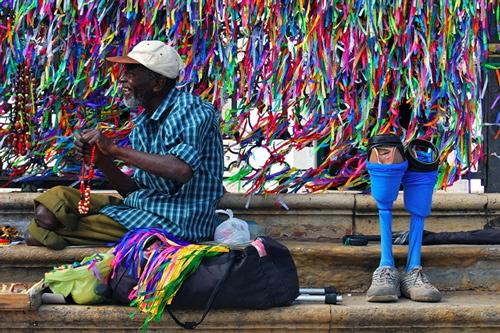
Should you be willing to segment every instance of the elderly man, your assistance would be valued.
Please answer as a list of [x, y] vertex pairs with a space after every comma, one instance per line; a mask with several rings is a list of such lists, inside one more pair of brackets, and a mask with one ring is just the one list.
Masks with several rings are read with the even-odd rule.
[[[215, 228], [215, 210], [223, 193], [223, 148], [218, 113], [212, 105], [191, 94], [177, 90], [175, 86], [183, 66], [182, 61], [175, 49], [160, 41], [141, 41], [126, 56], [110, 57], [107, 61], [123, 64], [124, 70], [120, 78], [122, 85], [125, 105], [131, 108], [142, 106], [144, 110], [135, 120], [135, 126], [130, 135], [131, 148], [118, 146], [97, 129], [85, 130], [79, 135], [75, 135], [75, 146], [79, 156], [88, 159], [93, 146], [95, 154], [95, 164], [124, 199], [91, 193], [87, 214], [81, 214], [77, 207], [81, 192], [76, 189], [58, 186], [35, 198], [35, 217], [28, 230], [27, 241], [29, 245], [42, 245], [55, 249], [61, 249], [68, 245], [97, 245], [116, 241], [131, 228], [156, 227], [165, 229], [176, 237], [193, 242], [211, 239]], [[115, 166], [115, 158], [135, 168], [134, 176], [130, 177]]]

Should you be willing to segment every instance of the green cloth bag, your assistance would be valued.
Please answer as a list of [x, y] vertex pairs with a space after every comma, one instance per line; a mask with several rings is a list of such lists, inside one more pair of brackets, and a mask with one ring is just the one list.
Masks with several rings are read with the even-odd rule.
[[85, 258], [79, 263], [77, 262], [71, 265], [63, 265], [55, 268], [50, 272], [46, 273], [44, 278], [45, 282], [53, 293], [61, 294], [66, 298], [70, 293], [76, 304], [95, 304], [104, 301], [104, 298], [95, 293], [95, 288], [99, 283], [103, 283], [111, 271], [112, 267], [113, 255], [109, 253], [100, 253]]

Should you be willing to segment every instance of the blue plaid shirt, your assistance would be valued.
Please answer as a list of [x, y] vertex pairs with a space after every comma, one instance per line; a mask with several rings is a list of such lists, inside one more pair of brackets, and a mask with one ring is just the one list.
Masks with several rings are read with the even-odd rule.
[[135, 170], [133, 177], [139, 188], [124, 198], [124, 205], [109, 205], [101, 209], [101, 212], [129, 229], [144, 227], [161, 227], [175, 236], [188, 241], [212, 240], [216, 222], [215, 210], [223, 193], [223, 170], [224, 164], [223, 147], [219, 124], [219, 114], [212, 105], [191, 94], [173, 88], [167, 95], [162, 103], [150, 117], [144, 112], [137, 117], [135, 126], [130, 135], [130, 141], [133, 149], [153, 154], [173, 155], [187, 163], [193, 169], [193, 177], [184, 184], [152, 174], [140, 169]]

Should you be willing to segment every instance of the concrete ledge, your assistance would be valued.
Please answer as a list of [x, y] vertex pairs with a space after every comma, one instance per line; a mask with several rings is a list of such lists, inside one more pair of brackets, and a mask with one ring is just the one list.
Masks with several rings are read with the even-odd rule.
[[[366, 302], [363, 296], [344, 296], [344, 302], [340, 305], [299, 304], [289, 307], [258, 311], [254, 310], [212, 310], [197, 331], [202, 332], [277, 332], [287, 331], [308, 332], [331, 332], [335, 331], [364, 332], [497, 332], [500, 328], [500, 305], [498, 301], [499, 294], [493, 293], [456, 293], [445, 294], [442, 303], [416, 303], [401, 298], [398, 303], [380, 304]], [[6, 331], [40, 331], [75, 330], [89, 332], [100, 332], [104, 330], [123, 331], [137, 331], [141, 326], [144, 316], [138, 315], [134, 320], [128, 319], [132, 309], [127, 307], [112, 306], [42, 305], [37, 312], [0, 312], [2, 319], [2, 329]], [[161, 322], [152, 324], [149, 330], [174, 332], [181, 331], [165, 313]], [[177, 313], [182, 320], [196, 320], [201, 314], [197, 311], [184, 311]]]
[[[11, 312], [0, 312], [3, 321], [10, 321], [2, 324], [2, 329], [15, 329], [45, 331], [52, 332], [60, 330], [73, 330], [91, 332], [100, 332], [110, 329], [115, 332], [126, 331], [138, 331], [142, 325], [144, 317], [141, 313], [133, 320], [128, 317], [134, 309], [123, 306], [89, 306], [67, 305], [42, 305], [38, 311], [21, 313]], [[315, 332], [329, 332], [331, 319], [330, 306], [326, 305], [302, 305], [261, 311], [255, 310], [212, 310], [196, 331], [225, 332], [263, 332], [280, 331]], [[165, 313], [160, 323], [151, 323], [148, 331], [179, 332], [185, 330], [177, 326]], [[180, 320], [186, 321], [197, 320], [201, 317], [202, 313], [198, 311], [174, 311]]]
[[[372, 272], [378, 266], [380, 246], [376, 245], [361, 247], [344, 246], [338, 243], [312, 242], [285, 242], [291, 252], [297, 267], [301, 287], [316, 287], [332, 285], [343, 291], [350, 291], [365, 292], [370, 285]], [[482, 245], [441, 245], [439, 246], [424, 246], [422, 250], [422, 258], [423, 264], [432, 282], [441, 290], [481, 290], [500, 291], [500, 246]], [[10, 281], [25, 282], [36, 281], [42, 278], [44, 273], [51, 270], [53, 266], [80, 260], [84, 257], [96, 252], [106, 252], [108, 248], [69, 248], [62, 251], [54, 251], [42, 248], [20, 245], [15, 247], [0, 248], [0, 281]], [[407, 246], [394, 246], [394, 254], [397, 265], [401, 267], [405, 265], [407, 250]]]
[[58, 265], [66, 263], [72, 263], [80, 260], [97, 252], [106, 252], [111, 249], [108, 247], [67, 247], [66, 249], [59, 251], [52, 250], [44, 247], [35, 247], [22, 244], [20, 245], [0, 248], [0, 263], [1, 267], [41, 267]]
[[498, 332], [500, 328], [500, 304], [498, 300], [500, 295], [496, 293], [480, 293], [456, 292], [452, 293], [445, 293], [441, 303], [420, 303], [401, 299], [396, 303], [367, 303], [363, 297], [347, 297], [346, 306], [332, 306], [332, 326], [334, 330], [354, 332]]
[[[480, 211], [488, 208], [488, 199], [496, 200], [497, 197], [500, 198], [500, 194], [495, 193], [493, 194], [478, 194], [456, 193], [449, 193], [438, 191], [433, 194], [433, 200], [432, 211], [443, 211], [456, 210], [469, 211], [467, 210]], [[375, 201], [371, 195], [363, 194], [355, 194], [356, 200], [356, 211], [362, 212], [365, 211], [371, 211], [376, 209]], [[403, 192], [399, 192], [398, 198], [394, 203], [394, 211], [404, 211], [403, 196]]]
[[[378, 267], [380, 248], [378, 244], [364, 247], [351, 247], [338, 244], [287, 242], [293, 256], [298, 269], [301, 286], [318, 286], [335, 285], [339, 290], [364, 292], [368, 289], [373, 271]], [[500, 246], [450, 245], [442, 245], [438, 246], [422, 246], [422, 262], [431, 281], [441, 290], [471, 290], [469, 289], [500, 291]], [[392, 246], [397, 267], [404, 267], [406, 263], [407, 246]]]
[[[264, 227], [266, 234], [282, 240], [332, 241], [350, 233], [367, 234], [379, 234], [378, 212], [371, 196], [354, 192], [333, 192], [321, 194], [285, 194], [264, 196], [258, 195], [253, 196], [231, 193], [226, 194], [219, 207], [232, 209], [238, 217], [250, 221], [254, 221]], [[492, 219], [500, 217], [500, 194], [464, 194], [435, 192], [433, 202], [433, 210], [431, 216], [426, 219], [426, 229], [434, 232], [474, 230], [480, 229]], [[24, 231], [32, 216], [33, 200], [39, 193], [17, 193], [0, 193], [0, 223], [13, 225]], [[403, 206], [402, 192], [400, 193], [393, 212], [393, 231], [407, 231], [409, 216]]]
[[[355, 209], [360, 211], [376, 209], [375, 203], [373, 199], [370, 195], [352, 191], [334, 191], [326, 193], [304, 194], [249, 195], [238, 193], [227, 193], [222, 200], [220, 206], [224, 208], [237, 209], [267, 209], [282, 211], [286, 209], [279, 202], [284, 202], [289, 209], [299, 210], [322, 209], [332, 209], [351, 210]], [[433, 196], [433, 210], [453, 210], [458, 208], [462, 210], [481, 210], [489, 208], [494, 209], [500, 208], [500, 193], [473, 194], [463, 193], [449, 193], [441, 191], [436, 191]], [[41, 193], [23, 192], [13, 192], [11, 193], [0, 193], [0, 206], [5, 210], [14, 210], [19, 211], [33, 209], [33, 199]], [[394, 206], [396, 210], [403, 209], [403, 192], [400, 192]], [[102, 192], [108, 194], [112, 194], [119, 196], [116, 192]]]

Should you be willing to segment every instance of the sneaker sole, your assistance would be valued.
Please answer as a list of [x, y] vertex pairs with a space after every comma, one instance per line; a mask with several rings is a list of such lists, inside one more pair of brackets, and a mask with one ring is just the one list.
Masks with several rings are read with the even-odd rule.
[[367, 296], [366, 298], [368, 302], [393, 302], [398, 301], [398, 296], [396, 295], [376, 295], [372, 296]]
[[441, 297], [438, 298], [434, 297], [420, 297], [418, 298], [409, 298], [413, 301], [418, 302], [439, 302], [441, 301]]
[[402, 293], [402, 296], [413, 301], [418, 302], [440, 302], [442, 298], [441, 296], [427, 296], [413, 297], [412, 296], [406, 293]]

